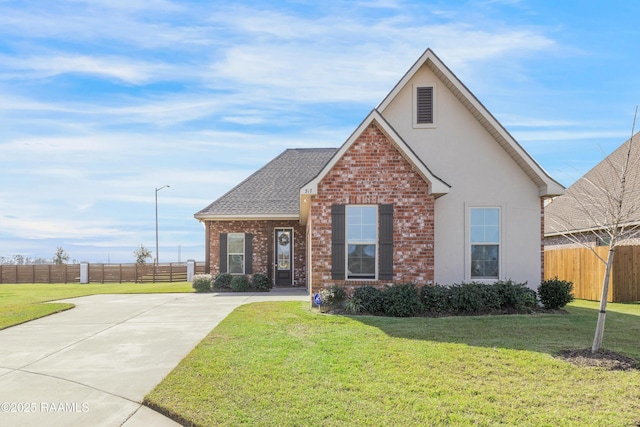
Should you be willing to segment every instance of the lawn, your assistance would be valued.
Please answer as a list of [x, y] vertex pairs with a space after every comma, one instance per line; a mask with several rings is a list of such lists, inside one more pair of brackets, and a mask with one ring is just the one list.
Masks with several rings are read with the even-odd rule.
[[[332, 316], [312, 311], [306, 303], [292, 302], [259, 303], [242, 306], [220, 323], [145, 400], [146, 404], [172, 416], [186, 425], [209, 426], [430, 426], [451, 425], [586, 426], [637, 426], [640, 420], [640, 371], [608, 371], [602, 368], [578, 367], [553, 356], [562, 349], [590, 347], [597, 316], [597, 303], [576, 300], [568, 309], [569, 314], [438, 318], [389, 318], [366, 316]], [[610, 304], [604, 345], [609, 349], [640, 360], [640, 304]]]
[[8, 327], [72, 308], [74, 304], [64, 303], [46, 303], [51, 301], [96, 294], [135, 293], [193, 292], [190, 282], [175, 282], [173, 283], [119, 283], [97, 284], [0, 284], [0, 330]]

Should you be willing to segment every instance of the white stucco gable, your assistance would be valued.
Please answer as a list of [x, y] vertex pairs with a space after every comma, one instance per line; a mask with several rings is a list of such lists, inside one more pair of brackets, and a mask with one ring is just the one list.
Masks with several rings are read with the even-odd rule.
[[[427, 49], [376, 108], [391, 124], [395, 126], [391, 110], [393, 105], [402, 92], [410, 88], [412, 93], [416, 92], [413, 87], [406, 87], [415, 85], [416, 78], [425, 66], [430, 72], [429, 84], [435, 85], [435, 102], [439, 102], [439, 92], [447, 91], [454, 95], [458, 100], [513, 160], [534, 183], [538, 188], [539, 197], [551, 197], [564, 194], [564, 187], [548, 175], [544, 170], [524, 149], [469, 90], [437, 56], [431, 49]], [[409, 137], [404, 129], [397, 130], [405, 139]], [[410, 118], [412, 114], [405, 110], [402, 114]], [[404, 107], [415, 104], [413, 98], [410, 104], [404, 103]], [[437, 122], [432, 126], [425, 126], [425, 128], [437, 128]], [[438, 110], [434, 113], [438, 116]]]

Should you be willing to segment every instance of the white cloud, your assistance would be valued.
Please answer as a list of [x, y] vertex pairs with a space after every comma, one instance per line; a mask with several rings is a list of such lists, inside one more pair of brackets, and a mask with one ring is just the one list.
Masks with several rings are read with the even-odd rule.
[[53, 53], [47, 55], [25, 58], [2, 57], [4, 68], [0, 78], [14, 80], [37, 79], [72, 73], [93, 75], [109, 79], [116, 79], [131, 84], [142, 84], [171, 78], [173, 67], [167, 64], [146, 62], [124, 57], [112, 56], [71, 55], [67, 54]]

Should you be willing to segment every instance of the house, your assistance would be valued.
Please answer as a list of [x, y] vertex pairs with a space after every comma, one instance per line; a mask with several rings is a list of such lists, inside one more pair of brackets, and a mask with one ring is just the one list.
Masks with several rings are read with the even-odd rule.
[[[628, 302], [640, 300], [640, 271], [637, 267], [640, 263], [640, 133], [624, 143], [569, 187], [564, 194], [553, 199], [545, 206], [545, 278], [557, 277], [574, 283], [574, 297], [591, 300], [600, 300], [605, 269], [611, 239], [615, 235], [615, 255], [613, 260], [607, 299], [612, 302]], [[626, 167], [625, 188], [621, 187], [623, 172]]]
[[205, 223], [206, 257], [209, 271], [242, 274], [264, 273], [273, 278], [277, 286], [306, 286], [310, 292], [335, 284], [350, 287], [366, 284], [383, 285], [400, 282], [453, 284], [465, 281], [491, 281], [513, 279], [537, 288], [542, 276], [543, 200], [563, 193], [564, 188], [547, 174], [429, 48], [338, 149], [295, 149], [286, 151], [229, 192], [196, 214], [195, 218]]
[[[620, 225], [626, 227], [627, 231], [618, 243], [622, 245], [637, 245], [640, 241], [636, 231], [640, 224], [640, 132], [632, 138], [626, 141], [568, 188], [565, 194], [551, 200], [545, 208], [545, 248], [564, 248], [580, 246], [609, 246], [609, 237], [605, 231], [615, 220], [614, 215], [615, 209], [610, 208], [618, 199], [622, 200], [619, 221]], [[625, 191], [621, 192], [621, 179], [625, 166], [628, 171], [625, 177]]]

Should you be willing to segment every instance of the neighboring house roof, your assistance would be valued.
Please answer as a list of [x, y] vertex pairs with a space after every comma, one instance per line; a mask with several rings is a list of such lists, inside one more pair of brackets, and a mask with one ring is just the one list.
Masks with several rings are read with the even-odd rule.
[[[616, 208], [616, 199], [622, 199], [622, 225], [636, 224], [640, 222], [640, 132], [633, 136], [633, 141], [629, 157], [629, 145], [632, 140], [628, 140], [567, 189], [564, 195], [554, 198], [545, 208], [545, 236], [550, 236], [599, 230], [603, 225], [612, 224], [612, 215]], [[621, 194], [621, 183], [622, 171], [628, 156], [629, 158], [628, 171], [625, 181], [626, 191]]]
[[227, 193], [194, 215], [199, 220], [212, 219], [216, 220], [233, 219], [298, 219], [300, 214], [299, 197], [299, 189], [319, 173], [336, 151], [336, 148], [313, 148], [311, 149], [288, 149]]
[[417, 155], [413, 151], [393, 128], [382, 116], [379, 111], [374, 109], [350, 136], [344, 144], [337, 150], [333, 156], [324, 166], [317, 176], [300, 188], [300, 205], [301, 209], [300, 216], [303, 223], [305, 223], [309, 208], [309, 204], [305, 202], [305, 198], [317, 194], [317, 188], [319, 183], [332, 169], [371, 123], [375, 123], [378, 127], [385, 135], [396, 147], [400, 153], [430, 185], [430, 194], [439, 197], [449, 192], [450, 185], [434, 175], [431, 171]]
[[447, 87], [485, 128], [520, 167], [538, 186], [540, 197], [550, 197], [559, 195], [564, 193], [564, 187], [548, 175], [540, 165], [529, 155], [509, 133], [471, 92], [436, 55], [431, 49], [427, 49], [378, 106], [377, 110], [384, 113], [385, 108], [389, 105], [422, 66], [426, 64], [429, 68]]

